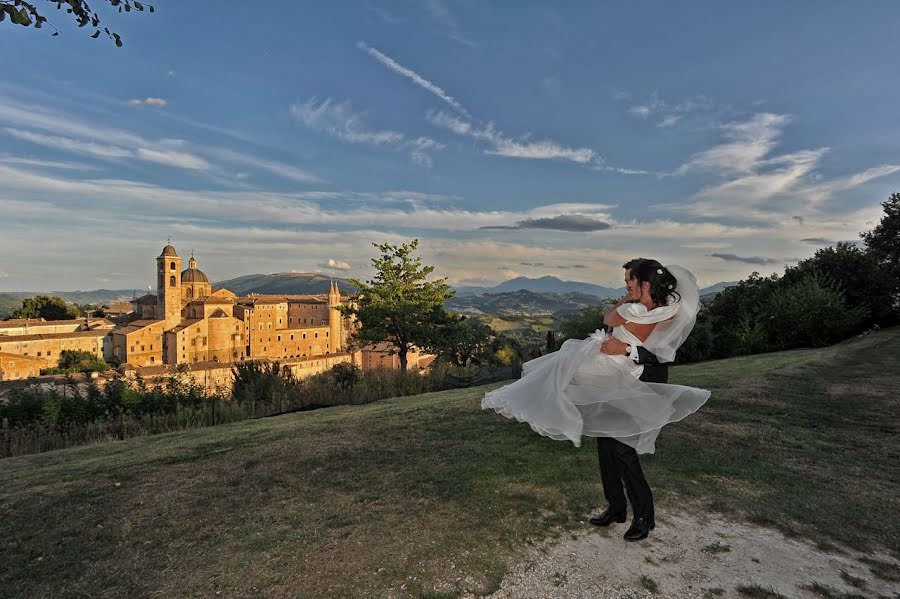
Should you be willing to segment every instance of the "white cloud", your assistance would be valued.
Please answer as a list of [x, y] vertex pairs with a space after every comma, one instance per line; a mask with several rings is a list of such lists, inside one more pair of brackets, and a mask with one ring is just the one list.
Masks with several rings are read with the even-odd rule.
[[773, 155], [784, 128], [791, 120], [789, 116], [761, 112], [746, 120], [726, 123], [720, 127], [726, 141], [693, 156], [673, 173], [680, 175], [695, 172], [708, 172], [723, 178], [722, 182], [704, 188], [694, 194], [691, 202], [671, 207], [703, 218], [747, 220], [780, 224], [790, 215], [793, 221], [802, 225], [811, 216], [815, 216], [835, 194], [852, 189], [875, 179], [900, 172], [900, 165], [885, 164], [846, 176], [827, 179], [818, 169], [829, 148], [808, 149]]
[[[127, 105], [142, 105], [158, 107], [163, 107], [167, 105], [167, 100], [162, 98], [152, 97], [148, 97], [143, 99], [131, 99], [127, 101]], [[170, 71], [170, 75], [175, 73], [174, 71]]]
[[431, 111], [427, 112], [427, 118], [432, 124], [447, 129], [456, 134], [469, 137], [487, 142], [490, 146], [484, 153], [516, 158], [562, 160], [574, 162], [582, 165], [603, 160], [594, 150], [587, 148], [572, 148], [564, 146], [552, 140], [543, 140], [531, 141], [527, 136], [517, 139], [507, 137], [490, 123], [483, 127], [479, 127], [443, 111]]
[[185, 152], [181, 152], [170, 150], [156, 150], [145, 148], [137, 148], [135, 156], [143, 160], [180, 168], [196, 170], [207, 170], [212, 167], [207, 161], [200, 157]]
[[468, 118], [470, 118], [469, 114], [461, 104], [461, 103], [447, 93], [440, 87], [424, 78], [414, 71], [400, 64], [393, 59], [376, 49], [369, 46], [361, 40], [356, 46], [366, 52], [382, 64], [391, 70], [409, 79], [414, 83], [437, 97], [449, 105]]
[[387, 130], [370, 130], [364, 124], [364, 114], [353, 112], [349, 102], [337, 103], [330, 99], [320, 100], [313, 98], [302, 104], [290, 105], [291, 114], [300, 122], [309, 128], [325, 132], [337, 138], [350, 143], [362, 143], [408, 150], [412, 161], [416, 164], [428, 168], [432, 166], [433, 161], [430, 153], [444, 149], [444, 145], [428, 137], [423, 137], [407, 140], [405, 135], [399, 132]]
[[320, 268], [325, 268], [333, 270], [347, 271], [352, 270], [351, 266], [348, 262], [329, 258], [327, 261], [319, 264]]
[[[243, 166], [252, 166], [258, 168], [287, 179], [302, 183], [322, 183], [321, 179], [307, 170], [281, 162], [259, 158], [251, 155], [221, 148], [205, 148], [204, 152], [217, 158]], [[234, 176], [240, 180], [247, 179], [250, 175], [245, 172], [238, 172]]]
[[744, 173], [751, 172], [768, 153], [775, 147], [783, 129], [791, 120], [790, 115], [780, 115], [769, 113], [760, 113], [745, 121], [727, 123], [721, 127], [724, 137], [729, 141], [694, 155], [691, 159], [676, 170], [674, 174], [683, 174], [693, 171], [733, 172]]
[[353, 113], [349, 102], [336, 103], [329, 98], [320, 101], [314, 97], [302, 104], [294, 104], [290, 106], [290, 112], [301, 123], [310, 128], [325, 132], [344, 141], [352, 143], [365, 143], [377, 145], [384, 144], [393, 144], [403, 140], [404, 136], [398, 132], [386, 130], [380, 131], [367, 129], [363, 124], [363, 115], [359, 113]]
[[[657, 91], [654, 91], [646, 101], [629, 107], [627, 111], [630, 115], [643, 119], [648, 119], [652, 117], [662, 117], [657, 126], [666, 128], [676, 126], [685, 116], [695, 113], [712, 110], [714, 106], [713, 102], [702, 94], [676, 104], [669, 103], [662, 99]], [[628, 100], [631, 96], [617, 91], [613, 96], [616, 100]]]
[[12, 128], [5, 128], [4, 131], [9, 135], [31, 143], [55, 149], [82, 154], [87, 154], [104, 159], [117, 158], [127, 158], [133, 155], [130, 150], [117, 146], [59, 136], [48, 135]]

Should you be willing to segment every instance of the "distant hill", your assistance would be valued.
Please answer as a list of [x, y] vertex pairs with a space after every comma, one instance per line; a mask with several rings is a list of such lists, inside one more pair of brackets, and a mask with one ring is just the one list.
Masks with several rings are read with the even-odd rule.
[[459, 297], [489, 293], [504, 293], [522, 290], [540, 293], [554, 293], [558, 294], [573, 293], [579, 293], [594, 296], [598, 298], [619, 297], [624, 293], [624, 288], [615, 289], [583, 282], [571, 281], [565, 281], [553, 276], [546, 276], [534, 279], [522, 276], [509, 280], [492, 287], [481, 287], [467, 286], [455, 288]]
[[699, 293], [700, 297], [708, 300], [711, 299], [720, 292], [729, 287], [737, 285], [738, 281], [732, 282], [721, 282], [705, 288], [701, 289]]
[[524, 290], [519, 290], [511, 292], [474, 295], [455, 297], [447, 302], [447, 309], [463, 313], [493, 315], [504, 317], [537, 316], [559, 315], [576, 312], [584, 307], [596, 305], [600, 299], [596, 296], [577, 292], [567, 293], [541, 293]]
[[347, 280], [328, 276], [320, 273], [276, 273], [272, 274], [252, 274], [214, 283], [213, 288], [225, 288], [240, 296], [246, 295], [251, 293], [276, 295], [280, 294], [289, 295], [316, 294], [327, 293], [332, 280], [337, 282], [341, 292], [345, 294], [354, 292], [355, 288]]
[[[19, 303], [14, 309], [19, 307], [22, 299], [43, 295], [60, 297], [67, 302], [78, 304], [93, 304], [104, 305], [117, 300], [124, 299], [130, 300], [135, 292], [133, 289], [119, 290], [99, 289], [90, 291], [52, 291], [40, 292], [34, 291], [12, 292], [3, 292], [0, 297], [6, 296], [16, 298]], [[143, 290], [137, 290], [138, 295], [142, 294]]]

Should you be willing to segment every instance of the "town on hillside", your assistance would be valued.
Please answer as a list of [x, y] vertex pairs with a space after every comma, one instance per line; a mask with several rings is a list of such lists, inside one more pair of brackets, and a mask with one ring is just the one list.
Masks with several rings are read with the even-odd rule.
[[[240, 297], [225, 288], [214, 289], [192, 254], [186, 269], [182, 269], [182, 259], [171, 244], [167, 244], [156, 259], [157, 290], [134, 299], [130, 309], [120, 309], [104, 318], [87, 317], [67, 320], [15, 319], [0, 322], [0, 382], [39, 378], [42, 372], [57, 367], [63, 350], [86, 352], [118, 366], [125, 375], [151, 382], [182, 372], [208, 390], [229, 388], [233, 364], [252, 360], [277, 362], [299, 379], [328, 370], [338, 363], [350, 363], [364, 370], [397, 369], [401, 365], [386, 343], [353, 348], [350, 341], [356, 323], [338, 310], [352, 298], [342, 294], [334, 281], [327, 294], [291, 295], [251, 295]], [[434, 356], [413, 352], [407, 357], [410, 368], [426, 368]]]

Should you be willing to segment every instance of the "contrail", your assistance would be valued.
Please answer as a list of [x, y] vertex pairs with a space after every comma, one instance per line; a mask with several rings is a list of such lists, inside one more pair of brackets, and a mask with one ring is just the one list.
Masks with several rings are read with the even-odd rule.
[[422, 77], [414, 71], [398, 63], [388, 56], [376, 49], [369, 46], [361, 40], [357, 45], [358, 48], [362, 49], [386, 67], [399, 74], [410, 79], [416, 84], [433, 94], [451, 106], [466, 117], [471, 119], [471, 116], [457, 100], [448, 94], [440, 87]]

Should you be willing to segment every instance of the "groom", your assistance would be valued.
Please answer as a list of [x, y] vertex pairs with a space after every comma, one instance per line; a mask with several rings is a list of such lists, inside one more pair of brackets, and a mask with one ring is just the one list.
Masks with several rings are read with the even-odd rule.
[[[635, 449], [613, 438], [598, 437], [598, 453], [601, 479], [608, 506], [604, 512], [590, 518], [590, 524], [606, 527], [614, 522], [625, 522], [627, 514], [626, 498], [623, 486], [632, 505], [634, 517], [631, 525], [624, 535], [624, 539], [634, 541], [646, 538], [655, 526], [652, 492], [645, 478]], [[655, 355], [642, 347], [635, 348], [611, 336], [602, 344], [601, 352], [612, 355], [628, 355], [639, 365], [643, 365], [643, 370], [640, 381], [656, 383], [668, 383], [668, 364], [658, 362]], [[642, 292], [641, 283], [632, 276], [632, 271], [647, 259], [637, 258], [624, 264], [627, 293], [609, 312], [614, 313], [621, 304], [639, 300]]]

